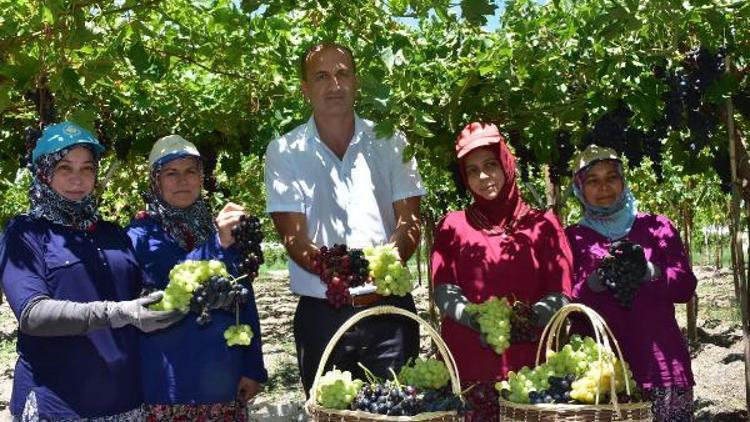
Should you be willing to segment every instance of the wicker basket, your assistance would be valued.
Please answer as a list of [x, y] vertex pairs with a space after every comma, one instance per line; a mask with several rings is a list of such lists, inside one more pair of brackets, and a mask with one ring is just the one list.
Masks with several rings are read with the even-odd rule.
[[404, 316], [416, 321], [425, 328], [435, 344], [447, 367], [450, 375], [452, 392], [460, 395], [460, 381], [454, 358], [438, 333], [428, 323], [418, 316], [408, 311], [392, 306], [380, 306], [368, 309], [353, 316], [343, 324], [333, 336], [324, 351], [314, 380], [309, 399], [305, 404], [305, 409], [311, 421], [324, 422], [359, 421], [363, 422], [374, 421], [404, 421], [459, 422], [463, 421], [463, 417], [458, 415], [456, 411], [448, 412], [427, 412], [412, 416], [389, 416], [360, 411], [328, 409], [320, 406], [317, 402], [316, 392], [318, 383], [322, 375], [327, 362], [335, 346], [347, 330], [362, 319], [373, 316], [393, 314]]
[[[651, 402], [642, 402], [622, 404], [618, 403], [614, 378], [611, 376], [610, 389], [610, 404], [522, 404], [511, 402], [500, 397], [499, 401], [500, 409], [500, 420], [504, 422], [549, 421], [581, 422], [596, 421], [628, 421], [643, 422], [652, 421]], [[601, 316], [592, 309], [580, 304], [569, 304], [560, 309], [553, 317], [544, 330], [540, 339], [536, 357], [536, 365], [540, 364], [542, 356], [542, 347], [545, 347], [545, 359], [549, 352], [560, 350], [560, 333], [569, 314], [576, 312], [580, 312], [586, 315], [593, 326], [596, 341], [606, 352], [613, 353], [610, 344], [614, 344], [620, 363], [625, 371], [625, 363], [619, 344]], [[631, 394], [631, 386], [626, 377], [625, 385], [627, 394]], [[600, 399], [598, 390], [596, 396], [596, 403]]]

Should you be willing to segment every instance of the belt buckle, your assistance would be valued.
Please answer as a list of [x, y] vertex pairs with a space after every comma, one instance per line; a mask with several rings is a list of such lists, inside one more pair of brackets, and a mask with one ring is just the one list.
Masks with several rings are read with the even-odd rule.
[[[351, 305], [353, 308], [358, 309], [367, 307], [378, 301], [380, 299], [376, 293], [369, 293], [362, 295], [352, 296]], [[362, 302], [358, 303], [356, 302], [356, 298], [361, 298]]]
[[361, 296], [360, 295], [356, 295], [351, 297], [351, 304], [352, 308], [357, 309], [363, 308], [367, 306], [367, 305], [361, 303], [357, 303], [357, 298]]

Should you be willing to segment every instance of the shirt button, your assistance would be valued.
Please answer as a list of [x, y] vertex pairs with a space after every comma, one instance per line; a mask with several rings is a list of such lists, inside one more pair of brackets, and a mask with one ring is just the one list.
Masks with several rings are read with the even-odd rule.
[[68, 260], [66, 260], [65, 263], [67, 265], [71, 262]]

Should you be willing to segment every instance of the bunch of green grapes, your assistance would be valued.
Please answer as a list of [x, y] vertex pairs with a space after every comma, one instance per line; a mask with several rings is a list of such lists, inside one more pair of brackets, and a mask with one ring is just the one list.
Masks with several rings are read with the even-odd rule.
[[179, 310], [184, 312], [188, 311], [192, 294], [199, 286], [208, 281], [211, 276], [218, 276], [229, 277], [229, 274], [223, 262], [216, 260], [207, 260], [196, 261], [188, 260], [174, 266], [169, 273], [169, 281], [164, 291], [164, 295], [160, 302], [150, 306], [151, 309], [158, 310]]
[[625, 372], [621, 363], [618, 358], [612, 356], [603, 360], [591, 362], [588, 370], [572, 384], [571, 398], [583, 403], [591, 404], [596, 402], [597, 389], [599, 393], [599, 402], [605, 401], [605, 398], [611, 390], [611, 385], [612, 379], [614, 376], [615, 392], [618, 394], [626, 391], [626, 377], [632, 391], [636, 385], [632, 373], [627, 364], [625, 364]]
[[364, 255], [369, 264], [370, 274], [377, 288], [376, 293], [385, 296], [393, 295], [398, 296], [404, 296], [412, 291], [414, 286], [411, 276], [407, 267], [402, 264], [397, 250], [394, 244], [386, 244], [373, 247], [371, 246], [363, 248]]
[[447, 385], [450, 380], [450, 374], [444, 362], [436, 359], [427, 359], [419, 358], [409, 364], [402, 367], [398, 377], [401, 383], [421, 389], [432, 389], [437, 390]]
[[507, 380], [496, 383], [496, 389], [500, 391], [507, 400], [520, 403], [530, 403], [529, 392], [542, 392], [550, 388], [549, 381], [550, 377], [565, 377], [572, 375], [575, 379], [571, 386], [570, 398], [583, 403], [595, 403], [597, 387], [601, 398], [610, 391], [610, 380], [614, 376], [616, 392], [621, 394], [625, 389], [626, 376], [632, 390], [636, 385], [629, 367], [625, 364], [626, 371], [623, 371], [621, 363], [612, 353], [596, 343], [593, 338], [574, 335], [560, 351], [547, 353], [547, 361], [532, 370], [526, 367], [517, 372], [509, 371]]
[[540, 391], [549, 387], [548, 378], [554, 375], [554, 371], [545, 365], [541, 365], [532, 370], [524, 365], [518, 372], [510, 371], [508, 374], [508, 379], [495, 384], [496, 389], [502, 392], [506, 390], [504, 397], [513, 402], [520, 403], [529, 403], [529, 392], [534, 391]]
[[586, 372], [589, 366], [590, 361], [589, 359], [590, 355], [584, 350], [576, 349], [570, 344], [566, 344], [561, 350], [556, 352], [552, 351], [548, 352], [546, 364], [552, 367], [555, 371], [555, 373], [560, 375], [571, 374], [579, 376]]
[[325, 408], [334, 409], [348, 409], [362, 386], [364, 381], [353, 379], [349, 371], [342, 371], [334, 369], [324, 374], [320, 379], [316, 388], [316, 394], [318, 403]]
[[512, 308], [506, 298], [499, 299], [493, 296], [486, 301], [480, 304], [470, 304], [466, 307], [466, 311], [473, 316], [474, 316], [479, 324], [480, 331], [488, 345], [492, 347], [497, 354], [501, 354], [510, 346], [510, 338], [511, 328], [510, 319], [512, 312]]
[[224, 337], [226, 341], [227, 346], [246, 346], [250, 345], [252, 339], [254, 334], [250, 326], [246, 324], [236, 324], [228, 327], [224, 332]]

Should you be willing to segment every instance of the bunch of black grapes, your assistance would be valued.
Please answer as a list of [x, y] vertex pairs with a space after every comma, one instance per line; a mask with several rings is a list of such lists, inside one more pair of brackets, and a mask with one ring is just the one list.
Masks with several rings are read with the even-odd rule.
[[636, 293], [643, 281], [648, 269], [647, 262], [642, 247], [635, 243], [627, 241], [619, 241], [613, 243], [609, 248], [609, 255], [604, 258], [596, 270], [596, 274], [599, 280], [612, 294], [617, 302], [623, 307], [630, 309]]
[[194, 291], [189, 304], [189, 311], [199, 315], [195, 321], [200, 325], [205, 325], [211, 321], [211, 310], [218, 309], [233, 313], [237, 306], [246, 303], [249, 297], [250, 291], [242, 282], [234, 282], [226, 277], [214, 275], [210, 277], [208, 281], [200, 286]]
[[549, 167], [550, 175], [550, 179], [555, 185], [559, 185], [561, 177], [569, 173], [569, 163], [575, 152], [575, 148], [571, 141], [572, 137], [571, 131], [563, 130], [555, 131], [554, 138], [554, 142], [556, 150], [556, 154], [554, 154]]
[[361, 388], [351, 405], [352, 410], [358, 410], [371, 413], [393, 416], [413, 416], [420, 413], [420, 401], [418, 398], [416, 388], [408, 386], [399, 386], [394, 383], [386, 382], [387, 383], [366, 384]]
[[571, 401], [570, 394], [572, 388], [572, 384], [575, 380], [575, 375], [569, 374], [561, 377], [550, 376], [548, 379], [549, 387], [550, 388], [538, 391], [529, 391], [529, 399], [531, 404], [552, 403], [567, 403]]
[[260, 265], [264, 263], [264, 258], [261, 246], [263, 239], [260, 220], [256, 217], [252, 215], [242, 215], [238, 224], [233, 227], [231, 232], [235, 240], [235, 244], [241, 255], [241, 261], [239, 267], [240, 273], [246, 274], [249, 283], [257, 277]]
[[462, 414], [467, 408], [465, 403], [447, 387], [437, 390], [428, 390], [420, 392], [415, 387], [397, 385], [391, 381], [381, 383], [367, 384], [362, 387], [353, 401], [351, 406], [352, 410], [358, 410], [378, 414], [393, 416], [412, 416], [425, 412], [457, 411]]

